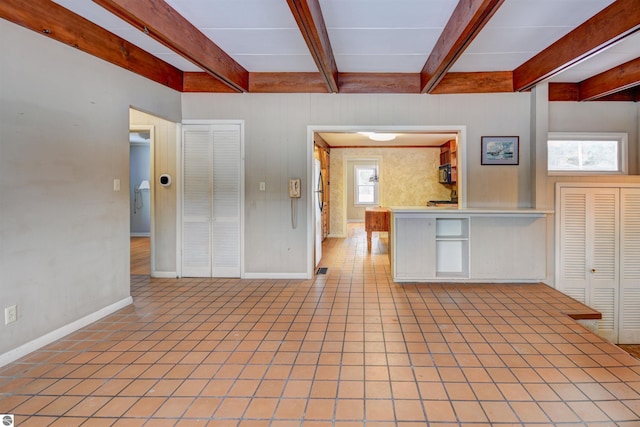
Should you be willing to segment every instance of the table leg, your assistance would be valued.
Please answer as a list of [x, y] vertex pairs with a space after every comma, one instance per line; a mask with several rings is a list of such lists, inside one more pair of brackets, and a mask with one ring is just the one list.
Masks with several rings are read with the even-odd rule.
[[372, 231], [367, 231], [367, 249], [369, 253], [371, 252], [372, 236]]

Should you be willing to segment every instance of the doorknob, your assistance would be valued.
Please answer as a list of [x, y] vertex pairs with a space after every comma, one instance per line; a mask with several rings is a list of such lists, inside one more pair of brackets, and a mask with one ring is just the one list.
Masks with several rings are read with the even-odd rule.
[[596, 271], [595, 267], [594, 269], [593, 267], [591, 270], [592, 273], [595, 273]]

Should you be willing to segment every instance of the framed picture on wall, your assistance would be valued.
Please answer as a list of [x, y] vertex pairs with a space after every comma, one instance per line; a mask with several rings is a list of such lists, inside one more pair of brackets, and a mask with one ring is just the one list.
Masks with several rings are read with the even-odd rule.
[[481, 136], [481, 165], [519, 165], [519, 136]]

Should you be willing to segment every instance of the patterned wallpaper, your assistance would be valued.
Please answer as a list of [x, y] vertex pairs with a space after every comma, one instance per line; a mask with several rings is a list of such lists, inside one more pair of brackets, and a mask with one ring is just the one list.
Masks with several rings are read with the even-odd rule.
[[330, 161], [331, 190], [330, 197], [331, 217], [330, 231], [331, 235], [345, 235], [345, 216], [344, 201], [345, 187], [344, 169], [345, 158], [351, 159], [362, 158], [381, 157], [380, 168], [381, 206], [425, 206], [429, 200], [444, 200], [449, 199], [451, 188], [446, 187], [438, 182], [439, 148], [349, 148], [341, 149], [335, 148], [331, 150]]

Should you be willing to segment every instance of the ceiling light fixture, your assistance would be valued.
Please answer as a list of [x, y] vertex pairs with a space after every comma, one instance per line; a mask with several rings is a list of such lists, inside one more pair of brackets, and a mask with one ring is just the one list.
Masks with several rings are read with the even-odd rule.
[[386, 133], [366, 132], [358, 132], [358, 134], [366, 136], [370, 139], [374, 141], [390, 141], [395, 139], [397, 135], [392, 133]]

